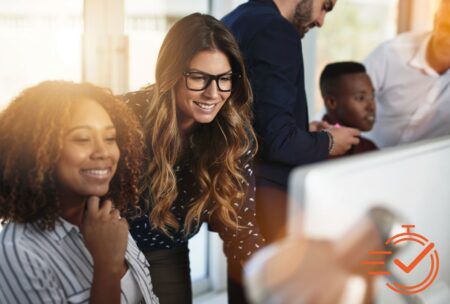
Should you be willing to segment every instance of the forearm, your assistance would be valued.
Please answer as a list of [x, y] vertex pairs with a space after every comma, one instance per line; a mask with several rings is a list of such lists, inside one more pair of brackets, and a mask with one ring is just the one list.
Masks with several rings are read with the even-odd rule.
[[120, 304], [120, 295], [121, 289], [120, 280], [123, 275], [123, 271], [118, 270], [114, 270], [110, 267], [107, 267], [99, 265], [97, 266], [94, 262], [94, 266], [93, 283], [91, 289], [90, 304], [99, 304], [103, 303]]

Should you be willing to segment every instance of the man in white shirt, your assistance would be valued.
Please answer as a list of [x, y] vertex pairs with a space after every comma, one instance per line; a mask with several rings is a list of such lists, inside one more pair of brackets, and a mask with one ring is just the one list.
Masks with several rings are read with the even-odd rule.
[[370, 54], [364, 63], [371, 78], [377, 95], [377, 119], [372, 131], [365, 135], [371, 139], [380, 147], [387, 147], [450, 134], [450, 0], [442, 0], [434, 21], [434, 28], [432, 32], [426, 33], [408, 33], [400, 35], [394, 39], [382, 44]]

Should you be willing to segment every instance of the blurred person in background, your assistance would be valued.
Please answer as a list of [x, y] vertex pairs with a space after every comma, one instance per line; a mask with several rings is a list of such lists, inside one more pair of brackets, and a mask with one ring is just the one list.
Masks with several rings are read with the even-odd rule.
[[377, 119], [372, 130], [365, 135], [382, 148], [450, 134], [450, 0], [442, 0], [435, 16], [433, 31], [424, 33], [404, 33], [393, 39], [382, 44], [372, 52], [364, 62], [375, 89], [377, 106]]
[[[327, 65], [322, 72], [320, 78], [320, 87], [326, 110], [326, 113], [322, 119], [325, 125], [333, 125], [337, 127], [344, 126], [355, 128], [363, 132], [366, 132], [371, 130], [375, 121], [375, 110], [374, 89], [365, 68], [361, 63], [353, 62], [335, 62]], [[374, 143], [368, 139], [361, 136], [358, 144], [353, 146], [342, 156], [362, 153], [378, 149]]]
[[305, 91], [304, 74], [301, 40], [310, 28], [323, 26], [326, 13], [331, 12], [337, 0], [250, 0], [237, 8], [223, 18], [223, 22], [228, 26], [235, 36], [243, 53], [254, 95], [253, 111], [255, 116], [254, 125], [261, 149], [256, 161], [256, 204], [258, 220], [263, 234], [270, 242], [280, 238], [285, 234], [287, 199], [286, 187], [289, 174], [294, 167], [309, 164], [323, 160], [331, 156], [340, 155], [349, 150], [351, 146], [359, 143], [359, 131], [351, 128], [331, 128], [318, 132], [317, 124], [309, 125], [307, 103]]

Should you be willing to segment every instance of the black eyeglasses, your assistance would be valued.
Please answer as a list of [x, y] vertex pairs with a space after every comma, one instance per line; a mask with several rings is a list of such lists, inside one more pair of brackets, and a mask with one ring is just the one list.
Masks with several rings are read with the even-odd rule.
[[234, 80], [241, 77], [240, 75], [235, 73], [229, 72], [222, 74], [217, 75], [213, 75], [201, 72], [192, 71], [190, 72], [184, 72], [183, 75], [185, 79], [186, 88], [192, 91], [202, 91], [209, 87], [212, 81], [215, 80], [218, 90], [222, 92], [230, 92], [232, 89]]

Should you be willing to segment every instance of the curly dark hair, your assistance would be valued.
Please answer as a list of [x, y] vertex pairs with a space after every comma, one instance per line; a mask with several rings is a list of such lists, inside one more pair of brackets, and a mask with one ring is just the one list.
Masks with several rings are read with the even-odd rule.
[[116, 129], [118, 146], [121, 154], [116, 173], [111, 182], [109, 192], [105, 196], [112, 199], [116, 208], [124, 214], [135, 210], [138, 200], [138, 180], [141, 174], [140, 167], [143, 160], [143, 134], [136, 118], [126, 105], [114, 97], [110, 91], [87, 83], [80, 84], [63, 81], [46, 81], [23, 91], [19, 96], [14, 99], [0, 115], [0, 218], [3, 223], [9, 221], [24, 223], [35, 222], [43, 229], [49, 230], [54, 229], [55, 222], [60, 213], [61, 207], [56, 195], [54, 172], [63, 144], [63, 135], [70, 116], [71, 108], [80, 100], [91, 99], [99, 103], [109, 115]]

